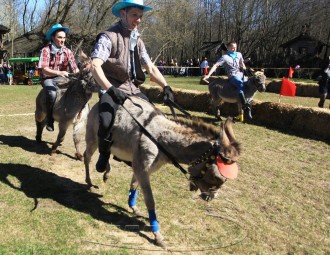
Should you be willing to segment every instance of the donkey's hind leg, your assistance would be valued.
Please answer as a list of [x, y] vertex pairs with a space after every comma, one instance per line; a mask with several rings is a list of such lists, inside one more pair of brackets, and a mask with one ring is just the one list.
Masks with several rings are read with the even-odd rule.
[[84, 128], [85, 124], [85, 121], [82, 120], [82, 121], [75, 122], [73, 125], [73, 140], [76, 151], [75, 155], [78, 160], [83, 161], [82, 147], [82, 141], [84, 140], [83, 133]]
[[76, 150], [76, 151], [75, 155], [78, 160], [83, 161], [82, 146], [82, 142], [84, 139], [83, 132], [85, 129], [87, 117], [90, 110], [88, 103], [84, 106], [84, 107], [78, 114], [73, 121], [73, 140]]
[[89, 187], [99, 188], [98, 187], [98, 186], [93, 185], [90, 176], [90, 162], [93, 155], [97, 149], [98, 145], [97, 132], [93, 132], [93, 129], [89, 126], [91, 125], [87, 125], [85, 137], [86, 143], [86, 149], [84, 153], [84, 157], [83, 157], [85, 168], [85, 181]]
[[37, 109], [35, 113], [36, 132], [36, 141], [37, 143], [41, 143], [42, 139], [42, 133], [45, 126], [46, 122], [45, 123], [46, 114], [41, 111]]
[[138, 186], [138, 182], [134, 175], [135, 174], [133, 174], [130, 186], [128, 202], [129, 207], [132, 209], [134, 214], [138, 216], [142, 216], [141, 212], [140, 211], [136, 205], [136, 202], [138, 194], [138, 189], [137, 191]]
[[211, 102], [212, 110], [214, 115], [216, 119], [220, 121], [222, 120], [220, 114], [221, 116], [221, 110], [222, 100], [220, 99], [213, 99], [212, 97]]

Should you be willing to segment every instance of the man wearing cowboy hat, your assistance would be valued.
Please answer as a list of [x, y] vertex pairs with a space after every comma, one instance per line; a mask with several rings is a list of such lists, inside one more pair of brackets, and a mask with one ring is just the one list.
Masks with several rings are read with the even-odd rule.
[[123, 0], [116, 3], [112, 9], [112, 13], [121, 20], [113, 25], [107, 30], [98, 35], [94, 49], [91, 55], [93, 66], [93, 75], [98, 84], [106, 91], [100, 98], [99, 114], [100, 118], [100, 122], [98, 134], [99, 138], [99, 158], [96, 164], [97, 171], [104, 172], [109, 164], [111, 140], [111, 128], [118, 105], [122, 105], [128, 96], [137, 96], [149, 101], [147, 97], [141, 92], [138, 86], [145, 81], [145, 76], [143, 68], [148, 72], [152, 80], [162, 87], [166, 98], [174, 100], [171, 88], [167, 84], [165, 79], [158, 69], [152, 62], [149, 56], [137, 30], [138, 25], [142, 22], [143, 13], [153, 9], [143, 4], [143, 0]]
[[38, 67], [41, 71], [42, 83], [46, 93], [47, 117], [46, 129], [49, 131], [54, 131], [53, 106], [55, 102], [56, 98], [56, 84], [62, 80], [69, 75], [69, 72], [74, 73], [79, 72], [74, 56], [71, 50], [64, 45], [69, 28], [68, 27], [64, 27], [60, 24], [55, 24], [48, 30], [45, 37], [49, 42], [41, 51]]

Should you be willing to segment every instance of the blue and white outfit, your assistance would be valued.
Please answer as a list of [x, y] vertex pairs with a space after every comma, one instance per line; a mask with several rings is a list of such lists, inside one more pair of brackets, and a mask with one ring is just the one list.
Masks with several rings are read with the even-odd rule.
[[217, 65], [224, 66], [225, 69], [229, 79], [229, 82], [237, 88], [240, 94], [244, 94], [244, 83], [243, 78], [244, 80], [244, 75], [242, 71], [241, 72], [241, 67], [244, 62], [243, 55], [239, 52], [233, 52], [227, 51], [227, 53], [222, 56], [216, 63]]

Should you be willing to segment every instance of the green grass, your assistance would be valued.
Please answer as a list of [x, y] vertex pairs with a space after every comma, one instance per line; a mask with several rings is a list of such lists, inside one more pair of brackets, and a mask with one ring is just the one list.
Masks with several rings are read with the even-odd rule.
[[[147, 218], [136, 218], [127, 211], [127, 198], [131, 171], [125, 164], [113, 161], [109, 183], [103, 184], [101, 175], [94, 170], [97, 154], [92, 159], [92, 180], [101, 188], [90, 191], [85, 189], [83, 163], [73, 159], [74, 150], [71, 130], [69, 130], [58, 155], [48, 156], [51, 144], [56, 138], [57, 132], [44, 132], [45, 143], [38, 147], [34, 142], [35, 128], [33, 115], [12, 116], [12, 114], [25, 114], [34, 112], [35, 98], [41, 86], [0, 86], [0, 254], [157, 254], [330, 254], [330, 238], [330, 200], [329, 183], [330, 175], [329, 144], [323, 142], [282, 133], [278, 131], [248, 124], [236, 123], [234, 129], [238, 141], [242, 143], [243, 151], [239, 161], [239, 175], [236, 180], [227, 182], [221, 190], [218, 198], [209, 203], [201, 201], [195, 193], [190, 193], [188, 182], [181, 172], [172, 165], [166, 165], [153, 175], [151, 179], [161, 230], [172, 253], [163, 251], [148, 241], [153, 235], [145, 229], [148, 224]], [[125, 230], [124, 225], [139, 225], [140, 232]], [[213, 122], [213, 117], [196, 111], [194, 115]], [[141, 210], [147, 216], [141, 193], [137, 200]], [[97, 101], [97, 96], [93, 95], [91, 105]], [[178, 82], [185, 83], [185, 78], [176, 78]], [[160, 109], [165, 110], [163, 106], [157, 105]]]

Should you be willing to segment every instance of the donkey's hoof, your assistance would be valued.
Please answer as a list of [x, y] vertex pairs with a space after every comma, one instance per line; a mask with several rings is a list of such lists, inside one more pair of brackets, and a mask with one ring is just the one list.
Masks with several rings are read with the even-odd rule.
[[36, 138], [36, 143], [39, 144], [42, 142], [41, 136], [36, 135], [38, 136], [34, 137]]
[[155, 240], [155, 245], [156, 245], [166, 250], [167, 248], [165, 243], [164, 240], [163, 236], [159, 233], [161, 232], [154, 232]]
[[143, 216], [141, 212], [138, 208], [137, 206], [133, 206], [131, 207], [130, 207], [135, 215], [138, 217], [142, 217]]
[[110, 172], [106, 171], [103, 175], [103, 182], [106, 183], [110, 176]]
[[83, 161], [84, 158], [82, 154], [77, 152], [76, 151], [75, 156], [79, 161]]

